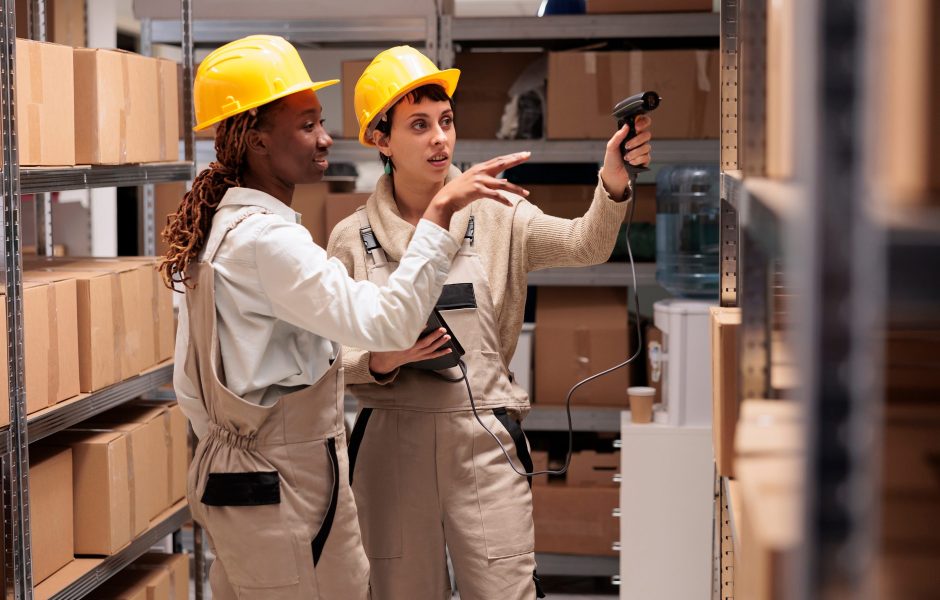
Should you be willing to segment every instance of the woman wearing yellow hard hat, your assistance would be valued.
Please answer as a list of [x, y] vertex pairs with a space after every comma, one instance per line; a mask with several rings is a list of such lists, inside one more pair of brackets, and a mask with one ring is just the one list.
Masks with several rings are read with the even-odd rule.
[[[513, 470], [529, 474], [533, 468], [521, 422], [530, 405], [526, 392], [513, 384], [508, 368], [522, 324], [528, 272], [549, 267], [597, 264], [609, 258], [632, 195], [624, 160], [641, 166], [650, 163], [650, 119], [641, 116], [625, 157], [619, 149], [628, 129], [619, 130], [608, 143], [593, 202], [584, 216], [573, 221], [549, 216], [523, 198], [507, 194], [512, 205], [476, 204], [457, 212], [451, 220], [450, 236], [461, 244], [437, 307], [464, 352], [456, 367], [436, 371], [456, 349], [435, 331], [406, 351], [381, 352], [344, 348], [348, 388], [359, 400], [360, 410], [349, 448], [351, 481], [358, 506], [365, 550], [371, 561], [373, 599], [382, 600], [450, 597], [444, 548], [451, 557], [461, 600], [511, 600], [543, 597], [536, 572], [530, 483]], [[355, 86], [355, 106], [362, 144], [377, 147], [387, 168], [365, 208], [335, 226], [327, 251], [341, 260], [356, 279], [385, 283], [402, 267], [405, 249], [422, 212], [441, 189], [481, 167], [462, 173], [451, 165], [456, 139], [453, 96], [459, 73], [454, 69], [439, 71], [431, 61], [410, 47], [395, 47], [376, 56]]]
[[[362, 548], [354, 500], [348, 482], [343, 406], [342, 344], [389, 351], [412, 346], [440, 292], [458, 245], [447, 234], [451, 216], [478, 197], [469, 191], [466, 178], [440, 190], [423, 215], [394, 278], [382, 287], [350, 279], [345, 268], [314, 243], [291, 206], [295, 184], [320, 181], [326, 168], [331, 139], [324, 130], [317, 90], [337, 81], [312, 82], [296, 50], [283, 37], [251, 36], [218, 48], [201, 63], [195, 79], [194, 96], [198, 130], [215, 124], [216, 161], [198, 175], [162, 234], [171, 247], [160, 267], [167, 284], [185, 293], [179, 314], [174, 381], [177, 396], [199, 439], [188, 482], [188, 498], [194, 518], [205, 527], [217, 556], [209, 575], [214, 599], [357, 600], [369, 597], [369, 565]], [[508, 157], [501, 164], [518, 164], [524, 157]]]

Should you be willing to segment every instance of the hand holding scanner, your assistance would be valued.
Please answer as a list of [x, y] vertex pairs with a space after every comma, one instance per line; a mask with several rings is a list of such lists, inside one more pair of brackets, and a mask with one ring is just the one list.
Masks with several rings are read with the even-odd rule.
[[[613, 110], [613, 115], [617, 120], [618, 129], [622, 128], [625, 124], [629, 127], [627, 135], [620, 148], [621, 156], [626, 154], [626, 144], [637, 135], [635, 124], [636, 117], [654, 111], [660, 104], [662, 99], [656, 91], [646, 91], [629, 97], [618, 103]], [[639, 167], [626, 163], [627, 171], [634, 175], [639, 172], [648, 171], [648, 167]]]
[[466, 353], [436, 307], [430, 315], [424, 331], [420, 334], [419, 339], [424, 337], [441, 328], [446, 329], [446, 335], [450, 335], [450, 340], [442, 345], [440, 349], [450, 348], [451, 352], [440, 357], [413, 362], [403, 365], [412, 368], [436, 371], [452, 368], [457, 366], [461, 358]]

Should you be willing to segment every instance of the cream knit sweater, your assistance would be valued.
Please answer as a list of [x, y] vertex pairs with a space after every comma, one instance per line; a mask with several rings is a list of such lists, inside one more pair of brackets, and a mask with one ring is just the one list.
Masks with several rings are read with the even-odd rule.
[[[610, 255], [630, 202], [618, 202], [608, 196], [599, 178], [593, 201], [583, 217], [571, 220], [546, 215], [537, 206], [517, 196], [512, 196], [512, 208], [483, 198], [453, 215], [449, 230], [457, 243], [462, 243], [472, 210], [475, 224], [474, 248], [484, 263], [492, 293], [498, 326], [502, 357], [507, 365], [513, 356], [523, 321], [528, 272], [554, 267], [595, 265], [606, 261]], [[383, 174], [366, 205], [371, 227], [390, 261], [399, 261], [416, 229], [401, 217], [394, 199], [392, 177]], [[328, 254], [338, 258], [356, 280], [367, 279], [366, 255], [359, 233], [360, 226], [356, 214], [341, 221], [333, 230], [327, 248]], [[387, 383], [394, 380], [395, 372], [377, 381], [369, 369], [370, 352], [352, 348], [344, 348], [343, 360], [346, 384]], [[461, 173], [452, 166], [448, 181]]]

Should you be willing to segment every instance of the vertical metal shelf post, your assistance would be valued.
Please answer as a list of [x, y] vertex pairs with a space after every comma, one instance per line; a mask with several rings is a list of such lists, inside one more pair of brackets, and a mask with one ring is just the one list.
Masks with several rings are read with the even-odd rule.
[[[721, 25], [720, 50], [721, 72], [721, 155], [720, 162], [722, 171], [738, 171], [739, 75], [739, 40], [740, 0], [722, 0], [720, 17]], [[721, 196], [719, 217], [720, 239], [720, 306], [732, 307], [738, 306], [738, 260], [740, 240], [738, 217], [738, 204], [731, 194], [736, 194], [740, 186], [728, 185], [735, 184], [722, 174]]]
[[[156, 254], [155, 215], [155, 184], [149, 183], [138, 187], [139, 236], [138, 249], [141, 255], [152, 256]], [[140, 30], [140, 54], [147, 56], [153, 56], [152, 35], [152, 22], [150, 18], [141, 19]]]
[[806, 267], [810, 270], [810, 319], [807, 392], [810, 428], [807, 449], [807, 552], [803, 553], [807, 582], [804, 597], [825, 599], [873, 597], [873, 557], [877, 542], [877, 479], [878, 415], [881, 399], [877, 336], [884, 319], [885, 235], [870, 221], [864, 164], [867, 126], [863, 111], [867, 77], [867, 28], [876, 14], [868, 15], [869, 3], [852, 0], [820, 0], [818, 7], [819, 30], [818, 73], [814, 102], [820, 118], [811, 142], [818, 150], [809, 218], [814, 222], [813, 259]]
[[[184, 159], [191, 162], [192, 168], [190, 179], [194, 179], [196, 170], [195, 157], [195, 144], [193, 95], [194, 59], [193, 20], [192, 0], [181, 0], [181, 9], [182, 86], [181, 92], [183, 101], [183, 108], [181, 116], [184, 132]], [[193, 522], [195, 600], [203, 600], [206, 572], [203, 531], [197, 523]], [[191, 445], [194, 449], [196, 440], [190, 428]], [[153, 216], [153, 208], [150, 209], [151, 223], [155, 220]], [[155, 238], [153, 225], [149, 233]]]
[[15, 15], [14, 0], [0, 0], [0, 103], [2, 110], [2, 144], [3, 148], [2, 201], [5, 297], [6, 310], [8, 387], [10, 403], [10, 453], [3, 458], [3, 489], [5, 582], [7, 599], [32, 599], [32, 589], [27, 442], [24, 379], [24, 343], [19, 219], [20, 207], [18, 148], [16, 128], [15, 86]]

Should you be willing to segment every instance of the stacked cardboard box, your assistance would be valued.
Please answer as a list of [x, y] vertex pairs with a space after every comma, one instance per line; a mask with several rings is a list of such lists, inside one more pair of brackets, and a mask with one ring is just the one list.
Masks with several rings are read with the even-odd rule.
[[365, 205], [371, 193], [329, 193], [326, 199], [325, 214], [325, 235], [328, 240], [335, 226], [342, 220], [355, 213], [357, 208]]
[[179, 122], [177, 68], [174, 62], [114, 50], [76, 48], [74, 52], [75, 103], [74, 107], [75, 121], [76, 161], [82, 164], [117, 164], [154, 162], [178, 159], [178, 139]]
[[[553, 185], [527, 184], [523, 186], [530, 191], [530, 196], [526, 199], [537, 206], [544, 212], [552, 216], [569, 219], [573, 219], [581, 217], [586, 213], [594, 197], [596, 185]], [[633, 223], [647, 223], [656, 224], [656, 185], [638, 185], [635, 194], [636, 206], [633, 219]], [[629, 212], [624, 218], [625, 223], [629, 216]]]
[[33, 581], [38, 584], [71, 562], [74, 557], [73, 533], [72, 452], [69, 448], [43, 446], [30, 448], [29, 492], [32, 518], [30, 519]]
[[940, 63], [935, 59], [940, 53], [940, 5], [932, 0], [909, 0], [901, 3], [882, 0], [877, 8], [884, 38], [880, 48], [884, 50], [880, 57], [883, 90], [889, 90], [892, 98], [892, 110], [885, 111], [885, 121], [881, 127], [886, 136], [885, 169], [891, 205], [908, 207], [925, 205], [940, 206], [940, 115], [936, 109], [936, 100], [940, 93]]
[[740, 363], [738, 356], [738, 345], [741, 316], [740, 308], [711, 307], [711, 312], [713, 408], [712, 413], [712, 424], [715, 461], [719, 476], [733, 477], [734, 448], [733, 444], [738, 412], [738, 383]]
[[63, 45], [16, 39], [16, 107], [17, 137], [19, 145], [19, 161], [21, 165], [67, 166], [76, 164], [76, 142], [75, 93], [72, 48]]
[[[55, 304], [62, 306], [63, 326], [70, 325], [70, 305], [65, 302], [73, 280], [77, 294], [77, 350], [69, 359], [77, 358], [81, 392], [92, 392], [135, 375], [172, 356], [175, 330], [170, 293], [155, 270], [155, 259], [148, 257], [136, 257], [117, 259], [96, 259], [25, 257], [25, 279], [30, 286], [50, 288], [55, 295]], [[74, 345], [59, 332], [58, 353]], [[47, 290], [43, 323], [50, 322], [46, 317], [52, 309]], [[50, 338], [50, 333], [30, 335], [27, 331], [27, 339]], [[53, 343], [41, 348], [44, 361]], [[63, 369], [59, 368], [60, 388]], [[67, 392], [57, 392], [57, 397]]]
[[[540, 552], [603, 556], [616, 556], [617, 552], [613, 550], [613, 544], [619, 537], [617, 522], [613, 516], [613, 511], [619, 504], [619, 486], [613, 482], [612, 476], [619, 467], [619, 453], [600, 453], [592, 451], [584, 451], [573, 454], [565, 481], [547, 481], [544, 475], [533, 478], [533, 516], [535, 524], [535, 550]], [[532, 453], [536, 471], [548, 467], [547, 453]]]
[[[536, 309], [535, 378], [534, 401], [540, 404], [564, 404], [568, 390], [580, 380], [622, 362], [629, 354], [633, 329], [629, 323], [625, 292], [623, 288], [592, 288], [589, 295], [582, 288], [545, 287], [538, 290]], [[628, 367], [580, 387], [571, 401], [574, 406], [613, 406], [627, 408], [626, 390], [632, 380]]]
[[511, 99], [509, 92], [519, 76], [543, 57], [542, 53], [521, 52], [477, 53], [463, 52], [456, 55], [454, 66], [461, 71], [460, 83], [455, 94], [455, 122], [458, 139], [496, 139], [507, 104]]
[[609, 139], [616, 130], [616, 124], [611, 116], [612, 109], [622, 99], [645, 90], [653, 90], [661, 95], [664, 101], [654, 115], [656, 139], [714, 139], [719, 137], [720, 98], [718, 64], [718, 50], [659, 50], [623, 52], [558, 52], [549, 54], [546, 131], [548, 139]]

